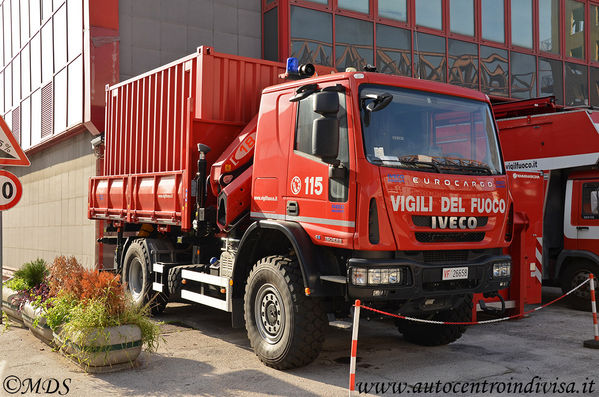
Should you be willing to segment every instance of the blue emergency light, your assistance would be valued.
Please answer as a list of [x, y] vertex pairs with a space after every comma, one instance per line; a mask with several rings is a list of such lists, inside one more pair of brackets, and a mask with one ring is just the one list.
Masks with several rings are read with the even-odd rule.
[[288, 74], [294, 74], [294, 75], [299, 73], [299, 68], [298, 59], [294, 57], [290, 57], [288, 58], [287, 59], [287, 65], [286, 70]]

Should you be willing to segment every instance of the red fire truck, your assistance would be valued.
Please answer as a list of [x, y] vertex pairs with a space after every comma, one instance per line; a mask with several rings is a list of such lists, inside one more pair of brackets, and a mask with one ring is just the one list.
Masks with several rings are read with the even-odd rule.
[[[537, 200], [539, 208], [543, 203], [543, 236], [537, 236], [537, 261], [541, 264], [544, 283], [560, 285], [565, 293], [588, 278], [589, 272], [599, 276], [599, 112], [582, 108], [566, 108], [556, 105], [554, 99], [550, 97], [494, 105], [494, 110], [500, 132], [500, 137], [507, 169], [513, 176], [524, 172], [542, 172], [545, 176], [544, 196], [539, 194]], [[574, 293], [570, 301], [577, 307], [588, 309], [590, 300], [590, 286], [585, 286]]]
[[[161, 311], [168, 300], [192, 301], [232, 313], [233, 326], [245, 326], [253, 349], [265, 364], [282, 370], [310, 363], [319, 354], [327, 321], [347, 317], [356, 298], [385, 310], [434, 320], [459, 321], [471, 319], [473, 292], [493, 296], [510, 283], [511, 259], [502, 253], [513, 237], [513, 207], [490, 103], [484, 94], [458, 87], [366, 71], [337, 73], [307, 65], [298, 66], [291, 58], [288, 65], [215, 53], [210, 47], [200, 47], [197, 53], [107, 89], [104, 174], [90, 179], [88, 216], [106, 224], [107, 235], [100, 242], [116, 244], [115, 263], [134, 298], [140, 303], [152, 301], [155, 311]], [[465, 327], [401, 322], [398, 326], [406, 340], [425, 345], [447, 344], [461, 337]]]

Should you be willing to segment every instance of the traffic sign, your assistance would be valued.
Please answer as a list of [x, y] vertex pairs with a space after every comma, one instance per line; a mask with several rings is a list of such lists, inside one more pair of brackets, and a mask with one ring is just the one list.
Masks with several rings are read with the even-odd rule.
[[8, 210], [13, 207], [18, 203], [21, 198], [23, 191], [22, 185], [17, 177], [13, 174], [9, 172], [4, 170], [0, 170], [0, 211]]
[[2, 117], [0, 117], [0, 165], [15, 166], [30, 166], [30, 162], [6, 123]]

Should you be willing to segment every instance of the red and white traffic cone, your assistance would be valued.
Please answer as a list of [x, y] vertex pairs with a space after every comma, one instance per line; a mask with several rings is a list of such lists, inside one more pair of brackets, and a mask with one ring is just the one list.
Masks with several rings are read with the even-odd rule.
[[593, 317], [594, 327], [594, 339], [590, 340], [584, 341], [583, 345], [588, 348], [599, 349], [599, 329], [597, 317], [597, 312], [595, 296], [595, 290], [594, 275], [591, 273], [589, 277], [590, 279], [590, 286], [591, 304]]
[[349, 396], [351, 397], [355, 389], [355, 381], [356, 363], [357, 351], [358, 333], [360, 313], [360, 307], [361, 303], [360, 300], [356, 300], [355, 302], [353, 322], [352, 335], [352, 340], [350, 362], [350, 367], [349, 390]]

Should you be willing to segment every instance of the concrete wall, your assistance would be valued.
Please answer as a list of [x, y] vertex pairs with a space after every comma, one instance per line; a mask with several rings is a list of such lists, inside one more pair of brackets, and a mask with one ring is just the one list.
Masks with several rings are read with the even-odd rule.
[[261, 0], [119, 0], [120, 47], [120, 75], [122, 81], [192, 53], [201, 45], [212, 46], [218, 52], [260, 58], [261, 54]]
[[87, 201], [88, 177], [96, 174], [96, 159], [91, 150], [90, 141], [93, 137], [87, 131], [29, 157], [32, 164], [30, 168], [12, 167], [7, 169], [18, 176], [23, 186], [23, 195], [17, 206], [3, 213], [3, 266], [14, 270], [24, 263], [39, 257], [51, 262], [56, 255], [74, 256], [87, 267], [94, 267], [95, 255], [95, 223], [87, 219]]

